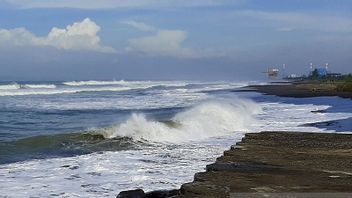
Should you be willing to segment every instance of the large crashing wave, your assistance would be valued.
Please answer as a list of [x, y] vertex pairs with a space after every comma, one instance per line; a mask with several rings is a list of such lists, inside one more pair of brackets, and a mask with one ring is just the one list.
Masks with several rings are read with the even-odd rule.
[[114, 130], [104, 131], [103, 135], [107, 138], [122, 137], [129, 137], [138, 140], [145, 140], [159, 142], [183, 142], [203, 139], [216, 136], [220, 136], [235, 132], [248, 132], [251, 128], [251, 126], [257, 122], [253, 115], [260, 113], [261, 111], [261, 107], [255, 103], [249, 100], [239, 99], [230, 101], [226, 100], [205, 102], [183, 112], [177, 114], [168, 122], [164, 122], [149, 120], [142, 114], [134, 114], [126, 121], [118, 126]]

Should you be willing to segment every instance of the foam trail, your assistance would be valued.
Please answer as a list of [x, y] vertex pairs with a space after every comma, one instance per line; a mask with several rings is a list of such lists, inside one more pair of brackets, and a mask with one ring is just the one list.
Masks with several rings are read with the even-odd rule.
[[63, 82], [64, 85], [71, 86], [87, 86], [104, 85], [118, 85], [125, 84], [126, 82], [122, 80], [118, 81], [98, 81], [90, 80], [88, 81], [77, 81]]
[[98, 81], [90, 80], [88, 81], [75, 81], [65, 82], [61, 83], [67, 86], [96, 86], [113, 85], [117, 85], [130, 87], [143, 88], [149, 88], [155, 86], [184, 86], [188, 83], [183, 82], [173, 81], [126, 81], [122, 80], [116, 81], [117, 80], [109, 81]]
[[163, 122], [149, 120], [142, 114], [133, 114], [127, 121], [116, 127], [116, 129], [111, 131], [105, 132], [103, 135], [108, 138], [113, 138], [119, 136], [125, 137], [130, 137], [136, 140], [145, 140], [159, 142], [182, 142], [205, 139], [210, 137], [226, 135], [227, 134], [238, 131], [244, 132], [250, 130], [250, 126], [257, 122], [253, 116], [261, 111], [260, 106], [251, 101], [242, 99], [237, 99], [234, 101], [229, 101], [225, 100], [217, 101], [211, 101], [205, 102], [190, 109], [175, 115], [171, 120], [171, 125]]
[[43, 95], [62, 94], [68, 94], [84, 92], [90, 92], [109, 91], [114, 91], [114, 92], [130, 90], [132, 88], [124, 87], [104, 87], [100, 88], [88, 88], [68, 89], [53, 89], [47, 90], [49, 89], [26, 89], [8, 90], [0, 92], [0, 96], [15, 96], [34, 95]]
[[0, 90], [13, 90], [20, 89], [20, 85], [16, 83], [12, 83], [14, 84], [0, 85]]
[[21, 87], [25, 88], [40, 89], [55, 89], [56, 87], [56, 85], [52, 84], [26, 84]]

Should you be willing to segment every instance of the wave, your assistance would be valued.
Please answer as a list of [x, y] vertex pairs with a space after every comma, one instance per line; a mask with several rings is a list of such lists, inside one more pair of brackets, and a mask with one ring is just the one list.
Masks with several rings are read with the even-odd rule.
[[116, 126], [114, 130], [104, 131], [103, 134], [105, 138], [128, 137], [132, 138], [135, 140], [145, 140], [157, 142], [172, 142], [176, 143], [204, 139], [211, 137], [225, 135], [234, 132], [245, 132], [249, 131], [252, 125], [257, 122], [253, 115], [260, 113], [261, 111], [261, 107], [255, 103], [249, 100], [239, 99], [231, 100], [210, 101], [200, 104], [183, 112], [177, 113], [168, 123], [152, 120], [148, 120], [144, 114], [134, 114], [126, 121], [118, 126]]
[[52, 84], [25, 84], [14, 83], [10, 84], [0, 85], [0, 90], [10, 90], [27, 89], [55, 89], [56, 87], [56, 85]]
[[112, 85], [116, 85], [139, 88], [148, 88], [156, 86], [184, 86], [188, 84], [186, 82], [170, 81], [127, 81], [123, 80], [115, 81], [117, 80], [109, 81], [100, 81], [90, 80], [88, 81], [77, 81], [63, 82], [62, 84], [69, 86], [97, 86]]
[[140, 113], [132, 114], [130, 118], [118, 125], [104, 128], [92, 129], [79, 133], [69, 133], [53, 135], [45, 135], [37, 136], [6, 142], [0, 142], [0, 148], [1, 152], [0, 164], [9, 163], [31, 159], [74, 156], [103, 151], [113, 151], [139, 149], [145, 144], [152, 145], [155, 143], [176, 143], [176, 144], [205, 139], [218, 136], [222, 136], [237, 132], [243, 133], [251, 130], [251, 126], [257, 122], [254, 115], [261, 112], [260, 106], [249, 100], [240, 99], [230, 100], [225, 100], [207, 101], [174, 115], [171, 119], [159, 121], [147, 119], [145, 115]]
[[88, 88], [68, 89], [64, 89], [66, 88], [58, 89], [49, 89], [51, 90], [45, 89], [47, 90], [41, 89], [26, 89], [8, 90], [0, 92], [0, 96], [15, 96], [34, 95], [44, 95], [63, 94], [70, 94], [84, 92], [93, 92], [112, 91], [126, 91], [131, 89], [132, 88], [124, 87], [104, 87], [100, 88]]
[[104, 138], [100, 131], [107, 131], [112, 129], [106, 128], [94, 130], [79, 133], [74, 133], [51, 135], [44, 135], [31, 137], [9, 142], [0, 142], [0, 147], [1, 153], [0, 164], [9, 163], [31, 159], [37, 159], [55, 157], [65, 157], [85, 154], [102, 151], [112, 151], [129, 150], [137, 148], [139, 143], [134, 141], [130, 138], [120, 137], [109, 139]]
[[21, 85], [21, 88], [25, 88], [38, 89], [55, 89], [56, 87], [56, 85], [52, 84], [24, 84], [26, 85]]
[[88, 86], [105, 85], [120, 85], [125, 84], [127, 83], [123, 80], [117, 81], [98, 81], [90, 80], [88, 81], [77, 81], [63, 82], [62, 84], [69, 86]]
[[20, 85], [16, 83], [11, 83], [13, 84], [0, 85], [0, 90], [13, 90], [20, 89]]

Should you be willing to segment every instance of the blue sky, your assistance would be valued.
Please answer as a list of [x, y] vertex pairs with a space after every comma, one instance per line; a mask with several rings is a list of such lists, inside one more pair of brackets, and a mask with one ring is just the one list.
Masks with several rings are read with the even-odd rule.
[[287, 72], [300, 74], [308, 72], [310, 61], [319, 66], [329, 62], [331, 69], [338, 72], [352, 72], [352, 1], [345, 0], [186, 0], [102, 0], [0, 0], [0, 78], [4, 80], [58, 80], [91, 79], [159, 79], [228, 80], [259, 79], [263, 77], [262, 71], [271, 66], [280, 67], [284, 62], [287, 66]]

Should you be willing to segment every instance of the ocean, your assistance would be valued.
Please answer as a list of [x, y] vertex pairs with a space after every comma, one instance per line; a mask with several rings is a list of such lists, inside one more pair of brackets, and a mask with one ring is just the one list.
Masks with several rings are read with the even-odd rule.
[[181, 184], [193, 180], [194, 173], [202, 171], [219, 156], [232, 145], [241, 140], [245, 133], [265, 131], [293, 131], [339, 133], [351, 133], [351, 129], [338, 122], [333, 122], [334, 128], [330, 124], [304, 125], [311, 123], [350, 119], [352, 115], [352, 100], [335, 97], [299, 98], [288, 98], [265, 95], [255, 92], [241, 91], [241, 87], [261, 82], [213, 82], [191, 81], [90, 81], [53, 82], [0, 82], [0, 197], [114, 197], [122, 190], [141, 188], [147, 191], [161, 189], [179, 188]]

